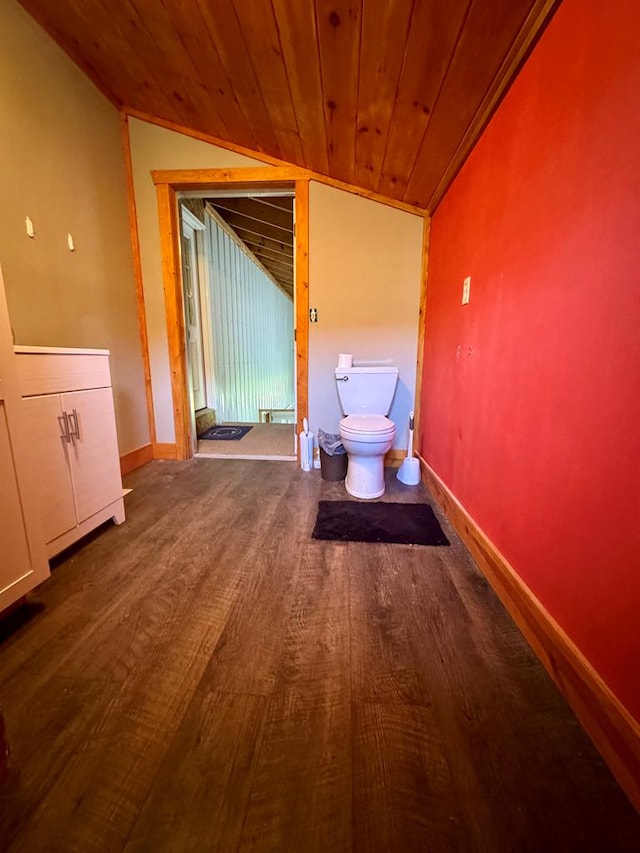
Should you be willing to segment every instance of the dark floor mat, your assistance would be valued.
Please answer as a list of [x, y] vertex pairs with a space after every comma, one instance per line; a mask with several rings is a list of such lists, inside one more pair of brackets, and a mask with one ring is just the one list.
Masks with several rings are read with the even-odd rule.
[[241, 426], [235, 425], [216, 425], [210, 427], [200, 434], [198, 434], [198, 439], [203, 440], [222, 440], [226, 441], [235, 440], [239, 440], [245, 436], [253, 427], [250, 425]]
[[426, 504], [384, 502], [364, 503], [353, 501], [320, 501], [312, 539], [330, 540], [442, 546], [450, 545], [430, 505]]

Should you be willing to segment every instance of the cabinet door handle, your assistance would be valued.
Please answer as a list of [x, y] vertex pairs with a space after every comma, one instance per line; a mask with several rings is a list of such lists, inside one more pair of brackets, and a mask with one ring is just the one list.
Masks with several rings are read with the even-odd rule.
[[71, 437], [69, 429], [69, 425], [67, 419], [67, 413], [63, 411], [63, 415], [58, 416], [58, 421], [60, 426], [61, 432], [60, 437], [67, 443], [71, 443]]
[[81, 437], [80, 435], [79, 422], [77, 412], [78, 411], [74, 408], [71, 415], [65, 413], [66, 418], [68, 419], [69, 427], [69, 433], [71, 437], [75, 438], [79, 441]]

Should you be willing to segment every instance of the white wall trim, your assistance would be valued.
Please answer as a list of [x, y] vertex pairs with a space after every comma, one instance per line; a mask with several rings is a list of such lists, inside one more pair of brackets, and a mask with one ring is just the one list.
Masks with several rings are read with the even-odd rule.
[[193, 231], [204, 231], [206, 227], [204, 223], [199, 220], [187, 207], [181, 204], [181, 217], [183, 225], [188, 225]]

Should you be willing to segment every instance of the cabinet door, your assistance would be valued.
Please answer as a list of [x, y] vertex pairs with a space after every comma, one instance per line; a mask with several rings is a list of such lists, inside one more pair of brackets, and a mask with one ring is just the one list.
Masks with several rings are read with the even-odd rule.
[[2, 594], [31, 573], [31, 559], [26, 531], [24, 526], [18, 484], [13, 459], [5, 410], [4, 402], [0, 399], [0, 572], [0, 601], [2, 601]]
[[71, 416], [73, 433], [76, 425], [78, 435], [74, 435], [69, 450], [72, 478], [78, 522], [83, 521], [122, 496], [122, 486], [112, 392], [110, 387], [62, 394], [63, 409]]
[[46, 560], [42, 533], [37, 522], [37, 509], [35, 503], [37, 477], [24, 436], [24, 412], [20, 394], [2, 273], [0, 268], [0, 611], [15, 603], [49, 575], [49, 567]]
[[46, 395], [26, 398], [22, 400], [25, 413], [25, 431], [32, 458], [39, 474], [38, 490], [36, 496], [45, 542], [49, 542], [76, 526], [76, 514], [68, 456], [70, 445], [64, 437], [64, 421], [60, 395]]

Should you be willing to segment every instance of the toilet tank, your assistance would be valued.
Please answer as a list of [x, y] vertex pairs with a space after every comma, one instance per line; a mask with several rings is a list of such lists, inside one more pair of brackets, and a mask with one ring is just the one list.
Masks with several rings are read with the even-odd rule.
[[398, 368], [389, 366], [335, 368], [335, 375], [342, 411], [345, 415], [356, 414], [376, 414], [387, 415], [390, 410], [398, 378]]

